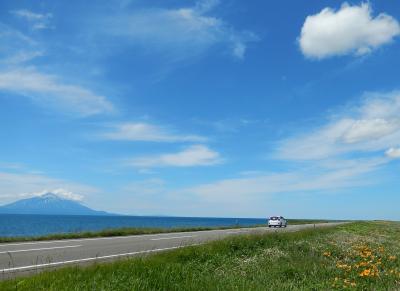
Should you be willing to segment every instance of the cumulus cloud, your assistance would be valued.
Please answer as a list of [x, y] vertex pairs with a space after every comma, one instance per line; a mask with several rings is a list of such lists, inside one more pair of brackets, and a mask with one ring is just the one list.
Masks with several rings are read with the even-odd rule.
[[32, 29], [37, 30], [39, 30], [49, 28], [49, 25], [50, 19], [54, 16], [50, 13], [42, 14], [33, 12], [29, 10], [25, 9], [23, 9], [19, 10], [11, 11], [11, 13], [20, 18], [27, 20], [32, 25]]
[[383, 156], [383, 151], [396, 146], [400, 139], [400, 92], [394, 92], [390, 93], [371, 93], [366, 95], [358, 105], [348, 107], [344, 112], [339, 112], [323, 125], [308, 132], [288, 138], [281, 143], [276, 156], [281, 159], [296, 160], [311, 160], [335, 157], [351, 153], [372, 153], [379, 150]]
[[352, 54], [361, 55], [368, 53], [377, 48], [392, 41], [392, 39], [400, 34], [400, 26], [397, 20], [388, 14], [382, 13], [373, 18], [371, 5], [368, 2], [352, 6], [346, 3], [343, 4], [340, 9], [336, 11], [331, 8], [326, 8], [317, 14], [308, 16], [303, 25], [299, 39], [300, 48], [304, 55], [308, 57], [320, 59], [338, 55]]
[[222, 161], [219, 153], [210, 149], [206, 146], [202, 145], [193, 145], [188, 147], [182, 151], [175, 153], [164, 154], [156, 156], [142, 157], [136, 158], [130, 161], [129, 160], [129, 164], [135, 167], [143, 168], [162, 167], [183, 167], [204, 166], [208, 166], [217, 164]]
[[114, 140], [139, 141], [162, 142], [201, 142], [206, 140], [206, 138], [201, 136], [193, 135], [187, 135], [177, 134], [168, 129], [164, 127], [158, 126], [151, 124], [140, 122], [132, 122], [130, 123], [123, 123], [119, 124], [111, 125], [112, 130], [102, 134], [100, 136], [105, 139]]
[[174, 57], [180, 59], [198, 55], [215, 46], [222, 45], [230, 48], [232, 56], [241, 59], [244, 57], [248, 42], [257, 41], [258, 37], [254, 33], [247, 31], [237, 31], [222, 19], [208, 15], [212, 9], [218, 5], [219, 1], [199, 1], [192, 7], [188, 7], [172, 9], [159, 8], [147, 9], [138, 9], [130, 13], [106, 18], [106, 24], [101, 25], [106, 28], [105, 33], [130, 40], [132, 44], [145, 46], [146, 49], [159, 50], [174, 55]]
[[38, 197], [51, 193], [57, 195], [58, 197], [70, 200], [78, 201], [82, 201], [84, 197], [83, 195], [74, 193], [70, 191], [63, 189], [55, 189], [51, 190], [45, 190], [38, 192], [33, 193], [31, 194], [27, 194], [27, 196], [40, 196]]
[[114, 111], [114, 107], [106, 97], [97, 94], [86, 88], [77, 85], [65, 84], [61, 81], [56, 76], [42, 73], [31, 67], [28, 68], [18, 68], [5, 71], [0, 71], [0, 90], [9, 92], [28, 97], [34, 101], [46, 106], [54, 107], [62, 110], [84, 116], [86, 116], [103, 113], [109, 113]]
[[385, 153], [387, 157], [388, 156], [390, 158], [395, 159], [400, 158], [400, 148], [392, 148], [388, 149]]
[[[23, 171], [15, 172], [16, 171], [8, 172], [3, 170], [0, 174], [0, 187], [1, 191], [0, 198], [0, 203], [7, 203], [19, 199], [42, 195], [48, 192], [52, 192], [63, 197], [68, 199], [79, 200], [83, 199], [83, 195], [76, 193], [84, 193], [89, 196], [99, 191], [99, 190], [91, 186], [72, 182], [46, 176], [43, 174], [35, 174]], [[43, 189], [51, 189], [47, 190], [43, 191]]]

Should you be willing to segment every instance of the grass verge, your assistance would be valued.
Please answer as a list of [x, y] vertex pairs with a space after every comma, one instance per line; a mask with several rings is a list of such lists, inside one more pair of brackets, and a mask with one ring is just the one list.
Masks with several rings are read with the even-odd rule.
[[109, 264], [100, 264], [85, 268], [73, 267], [43, 273], [30, 277], [0, 282], [0, 290], [294, 290], [327, 290], [343, 288], [365, 290], [398, 290], [400, 286], [400, 223], [388, 222], [358, 222], [331, 228], [305, 230], [293, 233], [278, 233], [262, 235], [252, 235], [233, 237], [199, 246], [190, 247], [146, 257], [129, 259]]

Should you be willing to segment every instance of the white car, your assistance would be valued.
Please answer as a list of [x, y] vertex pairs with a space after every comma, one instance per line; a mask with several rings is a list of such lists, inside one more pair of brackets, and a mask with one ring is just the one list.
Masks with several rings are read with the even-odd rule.
[[287, 222], [285, 218], [281, 216], [273, 216], [268, 219], [268, 227], [287, 227]]

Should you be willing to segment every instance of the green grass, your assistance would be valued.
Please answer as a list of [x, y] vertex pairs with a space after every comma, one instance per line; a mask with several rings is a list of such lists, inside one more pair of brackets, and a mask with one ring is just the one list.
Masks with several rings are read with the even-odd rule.
[[[237, 236], [199, 246], [185, 248], [140, 258], [134, 258], [108, 264], [100, 264], [84, 268], [78, 267], [71, 267], [50, 272], [46, 272], [30, 277], [0, 282], [0, 290], [326, 290], [343, 288], [365, 290], [400, 290], [400, 223], [388, 222], [357, 222], [330, 228], [306, 230], [292, 233], [279, 233], [260, 235]], [[360, 276], [366, 270], [370, 270], [369, 276]], [[377, 271], [371, 276], [371, 270]]]
[[[181, 232], [200, 231], [220, 229], [242, 228], [246, 228], [245, 226], [231, 225], [233, 226], [221, 227], [208, 227], [164, 228], [126, 228], [108, 229], [100, 231], [90, 232], [65, 233], [57, 234], [53, 234], [44, 236], [20, 237], [0, 237], [0, 243], [32, 241], [56, 240], [69, 239], [89, 238], [102, 237], [125, 236], [132, 235], [154, 234], [165, 233]], [[287, 221], [291, 224], [297, 224], [318, 223], [331, 222], [327, 220], [310, 220], [296, 219], [292, 219]], [[250, 227], [266, 226], [266, 224], [262, 225], [247, 226]]]

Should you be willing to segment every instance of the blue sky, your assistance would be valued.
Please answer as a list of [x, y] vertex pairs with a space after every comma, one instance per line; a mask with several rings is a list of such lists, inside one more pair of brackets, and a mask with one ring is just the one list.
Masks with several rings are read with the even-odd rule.
[[400, 135], [400, 6], [393, 1], [346, 2], [338, 1], [255, 1], [220, 0], [178, 1], [121, 1], [100, 1], [93, 5], [78, 1], [1, 1], [0, 13], [0, 204], [52, 191], [62, 196], [78, 200], [94, 208], [125, 214], [233, 217], [264, 217], [275, 214], [301, 218], [400, 219], [399, 205]]

